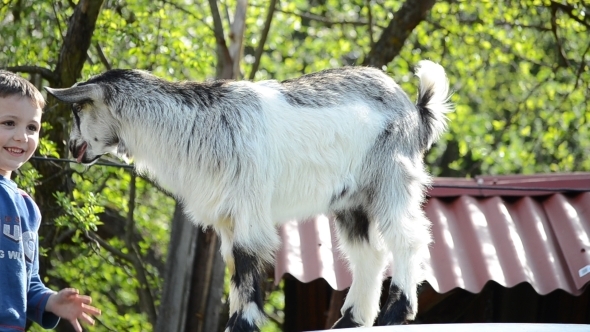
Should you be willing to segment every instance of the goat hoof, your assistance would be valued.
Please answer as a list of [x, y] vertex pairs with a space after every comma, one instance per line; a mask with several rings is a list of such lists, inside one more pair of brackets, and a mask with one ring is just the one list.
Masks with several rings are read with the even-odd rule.
[[359, 327], [363, 326], [363, 325], [355, 321], [352, 314], [352, 308], [348, 308], [343, 315], [332, 327], [332, 329], [352, 328]]
[[250, 323], [244, 319], [242, 315], [238, 315], [237, 313], [234, 313], [228, 322], [224, 331], [225, 332], [260, 332], [260, 330], [257, 326]]

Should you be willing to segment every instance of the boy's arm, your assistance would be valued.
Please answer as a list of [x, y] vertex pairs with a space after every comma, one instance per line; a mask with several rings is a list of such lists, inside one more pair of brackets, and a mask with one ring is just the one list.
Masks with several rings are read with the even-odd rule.
[[26, 277], [26, 271], [24, 267], [18, 260], [13, 259], [8, 255], [15, 253], [18, 248], [14, 246], [15, 241], [7, 240], [6, 231], [10, 234], [14, 234], [10, 225], [7, 226], [4, 222], [9, 216], [16, 215], [16, 210], [9, 194], [4, 186], [0, 183], [0, 223], [3, 233], [0, 233], [0, 277], [0, 317], [0, 331], [16, 331], [24, 329], [26, 322], [26, 318], [22, 316], [25, 310], [26, 286], [22, 282]]
[[27, 317], [31, 320], [36, 322], [45, 329], [52, 329], [56, 327], [59, 321], [59, 317], [53, 313], [45, 311], [46, 304], [51, 294], [55, 293], [43, 284], [38, 273], [39, 266], [38, 253], [38, 239], [35, 240], [36, 247], [29, 290], [27, 294]]

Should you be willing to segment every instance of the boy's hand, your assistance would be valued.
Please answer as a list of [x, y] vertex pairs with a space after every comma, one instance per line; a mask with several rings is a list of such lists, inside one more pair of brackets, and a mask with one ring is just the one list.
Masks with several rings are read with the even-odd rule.
[[92, 300], [90, 296], [79, 295], [78, 289], [67, 288], [51, 295], [48, 300], [45, 309], [64, 319], [67, 319], [73, 326], [77, 332], [81, 332], [83, 331], [78, 320], [79, 319], [91, 325], [94, 325], [94, 320], [91, 316], [101, 315], [100, 310], [90, 305]]

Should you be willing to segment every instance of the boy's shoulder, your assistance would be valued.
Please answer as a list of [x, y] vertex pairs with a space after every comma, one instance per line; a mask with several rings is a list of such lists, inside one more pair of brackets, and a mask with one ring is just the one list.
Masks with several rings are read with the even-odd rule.
[[29, 215], [33, 221], [40, 221], [41, 214], [39, 209], [37, 205], [28, 193], [18, 187], [12, 180], [8, 180], [4, 178], [0, 178], [0, 206], [3, 206], [7, 204], [13, 206], [18, 209], [18, 206], [27, 210]]
[[10, 195], [15, 195], [17, 194], [25, 198], [30, 198], [30, 196], [23, 190], [16, 185], [16, 183], [9, 179], [3, 178], [5, 177], [0, 177], [0, 187], [1, 191], [8, 193]]
[[21, 196], [30, 198], [30, 195], [26, 192], [17, 186], [17, 184], [13, 181], [4, 177], [0, 176], [0, 187], [2, 187], [6, 191], [20, 194]]
[[0, 192], [4, 192], [4, 193], [13, 195], [13, 194], [17, 193], [19, 189], [15, 183], [11, 180], [3, 177], [4, 176], [0, 176]]
[[28, 193], [21, 189], [17, 187], [17, 190], [20, 195], [27, 199], [32, 199], [29, 195]]

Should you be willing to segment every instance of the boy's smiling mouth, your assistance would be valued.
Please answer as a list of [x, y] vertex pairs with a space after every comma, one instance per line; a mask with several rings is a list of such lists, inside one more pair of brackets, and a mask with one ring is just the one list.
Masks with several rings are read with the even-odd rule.
[[5, 151], [6, 149], [10, 154], [17, 155], [21, 155], [26, 151], [24, 150], [19, 148], [9, 147], [5, 147]]

